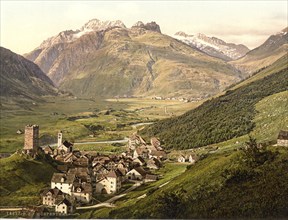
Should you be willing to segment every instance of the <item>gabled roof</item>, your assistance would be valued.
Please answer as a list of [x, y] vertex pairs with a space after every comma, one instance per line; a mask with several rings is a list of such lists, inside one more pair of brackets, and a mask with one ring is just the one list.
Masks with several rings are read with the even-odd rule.
[[134, 162], [138, 160], [142, 163], [145, 163], [145, 160], [140, 156], [139, 156], [133, 160]]
[[133, 168], [142, 176], [145, 176], [146, 175], [146, 171], [141, 167], [135, 167], [137, 168]]
[[157, 159], [155, 158], [153, 158], [147, 161], [147, 166], [149, 166], [149, 164], [153, 164], [159, 167], [161, 166], [161, 162]]
[[109, 177], [112, 178], [110, 177], [115, 178], [120, 177], [122, 175], [120, 171], [116, 170], [111, 170], [107, 175], [106, 173], [106, 177]]
[[144, 153], [148, 153], [148, 150], [146, 149], [140, 148], [136, 148], [135, 150], [138, 155], [140, 155]]
[[52, 177], [51, 182], [60, 183], [62, 178], [64, 178], [64, 182], [62, 182], [63, 184], [64, 183], [73, 184], [75, 177], [75, 175], [73, 174], [56, 173], [55, 173], [54, 173]]
[[92, 185], [89, 183], [84, 183], [74, 182], [73, 187], [74, 185], [74, 192], [77, 192], [78, 187], [79, 188], [81, 189], [81, 193], [91, 193], [92, 191]]
[[135, 133], [133, 134], [128, 138], [133, 141], [136, 140], [141, 141], [139, 142], [145, 145], [146, 145], [146, 143], [143, 138], [139, 135]]
[[281, 130], [279, 133], [279, 134], [277, 139], [284, 140], [288, 140], [288, 131]]
[[150, 140], [151, 144], [152, 145], [156, 147], [158, 147], [162, 144], [160, 144], [160, 140], [158, 138], [154, 137], [153, 136]]
[[63, 192], [59, 189], [55, 187], [54, 189], [47, 189], [43, 191], [42, 195], [45, 196], [50, 192], [54, 198], [60, 195], [63, 195]]
[[53, 150], [49, 145], [45, 147], [44, 150], [45, 151], [53, 152]]
[[64, 146], [68, 148], [73, 146], [73, 144], [65, 140], [63, 143]]
[[64, 204], [67, 206], [72, 206], [71, 202], [67, 199], [65, 198], [60, 202], [56, 204], [59, 205], [63, 203]]
[[68, 174], [75, 174], [77, 176], [86, 176], [90, 175], [89, 169], [86, 167], [75, 167], [70, 169], [69, 168]]
[[160, 157], [166, 157], [167, 155], [165, 151], [151, 151], [150, 155]]
[[73, 155], [72, 151], [71, 153], [69, 153], [64, 157], [64, 161], [66, 161], [70, 159]]
[[154, 174], [146, 174], [145, 179], [152, 180], [157, 180], [158, 178], [158, 176]]

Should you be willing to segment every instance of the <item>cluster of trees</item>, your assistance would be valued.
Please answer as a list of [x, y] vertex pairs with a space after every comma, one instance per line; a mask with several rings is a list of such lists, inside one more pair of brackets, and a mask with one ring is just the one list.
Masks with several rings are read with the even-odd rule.
[[151, 136], [159, 136], [167, 148], [184, 149], [203, 146], [220, 142], [249, 133], [255, 126], [253, 119], [256, 113], [255, 104], [264, 98], [273, 94], [288, 90], [287, 72], [288, 68], [234, 90], [228, 90], [225, 95], [212, 99], [207, 101], [197, 108], [186, 113], [176, 118], [166, 119], [152, 125], [141, 131], [142, 135]]

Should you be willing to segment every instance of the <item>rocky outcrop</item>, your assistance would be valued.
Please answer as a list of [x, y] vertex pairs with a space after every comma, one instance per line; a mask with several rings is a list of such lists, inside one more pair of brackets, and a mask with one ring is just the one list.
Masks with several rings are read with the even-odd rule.
[[138, 21], [137, 23], [132, 26], [132, 28], [144, 28], [144, 29], [156, 32], [161, 33], [160, 26], [155, 22], [154, 21], [149, 23], [145, 24], [141, 21]]

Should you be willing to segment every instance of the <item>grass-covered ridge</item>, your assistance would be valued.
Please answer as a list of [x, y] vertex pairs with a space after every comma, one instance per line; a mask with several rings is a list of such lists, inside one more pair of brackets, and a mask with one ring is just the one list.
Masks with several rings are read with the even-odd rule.
[[11, 156], [0, 160], [0, 194], [1, 198], [0, 202], [0, 206], [35, 205], [40, 202], [40, 191], [45, 187], [49, 185], [52, 175], [55, 170], [46, 160], [42, 159], [33, 159], [25, 155], [17, 154], [16, 153]]
[[136, 203], [128, 206], [111, 211], [107, 217], [112, 218], [158, 218], [175, 219], [182, 218], [186, 219], [197, 218], [235, 218], [239, 217], [260, 218], [272, 217], [277, 218], [288, 216], [288, 202], [286, 198], [288, 191], [288, 176], [287, 172], [288, 166], [288, 149], [272, 147], [268, 149], [256, 150], [253, 154], [249, 151], [238, 151], [231, 154], [212, 154], [197, 163], [167, 185], [162, 188], [157, 190], [150, 195]]
[[288, 90], [288, 69], [287, 67], [279, 71], [234, 90], [229, 90], [222, 96], [209, 100], [197, 108], [186, 113], [181, 116], [170, 119], [167, 119], [154, 124], [142, 132], [150, 136], [159, 136], [160, 138], [168, 148], [184, 149], [203, 146], [224, 141], [247, 134], [252, 131], [255, 126], [253, 120], [256, 114], [255, 105], [258, 102], [262, 99], [273, 94]]

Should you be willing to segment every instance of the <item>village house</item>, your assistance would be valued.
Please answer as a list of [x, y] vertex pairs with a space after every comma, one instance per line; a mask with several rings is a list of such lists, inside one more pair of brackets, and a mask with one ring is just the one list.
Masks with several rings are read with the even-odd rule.
[[18, 129], [16, 132], [16, 134], [20, 134], [18, 135], [23, 134], [23, 131], [20, 129]]
[[93, 166], [94, 168], [95, 164], [99, 163], [105, 165], [103, 164], [107, 164], [110, 160], [110, 158], [106, 156], [97, 156], [93, 159], [92, 164], [92, 168]]
[[75, 181], [73, 184], [73, 192], [72, 194], [77, 202], [78, 201], [85, 203], [90, 203], [90, 202], [92, 199], [92, 185], [89, 183], [78, 181], [80, 182]]
[[119, 191], [121, 187], [121, 174], [119, 171], [115, 170], [111, 170], [108, 174], [105, 175], [102, 179], [97, 182], [96, 183], [96, 193], [103, 194], [111, 194], [115, 193]]
[[161, 162], [156, 158], [152, 158], [148, 160], [147, 163], [147, 167], [151, 169], [159, 169], [161, 166]]
[[138, 165], [142, 166], [146, 165], [146, 163], [144, 159], [140, 156], [137, 157], [137, 158], [133, 160], [134, 165], [135, 164], [139, 164]]
[[278, 135], [277, 141], [277, 145], [279, 146], [283, 146], [288, 147], [288, 131], [281, 130]]
[[51, 188], [54, 189], [55, 187], [59, 189], [64, 193], [71, 195], [71, 193], [73, 189], [73, 183], [75, 179], [75, 175], [73, 174], [55, 173], [54, 173], [51, 180]]
[[118, 163], [116, 167], [118, 168], [116, 169], [127, 169], [126, 164], [125, 163], [121, 161], [121, 162]]
[[54, 149], [53, 149], [49, 146], [47, 146], [43, 149], [45, 154], [49, 155], [53, 155]]
[[189, 163], [194, 164], [195, 163], [197, 159], [195, 155], [189, 155], [188, 160]]
[[134, 150], [139, 146], [142, 145], [146, 145], [146, 143], [141, 136], [137, 135], [137, 133], [135, 133], [131, 135], [128, 141], [128, 145], [129, 149]]
[[55, 208], [55, 212], [57, 213], [68, 214], [73, 213], [73, 206], [69, 200], [65, 198], [66, 199], [64, 199], [58, 203], [56, 204]]
[[129, 171], [126, 175], [129, 181], [130, 180], [142, 180], [144, 179], [146, 175], [146, 171], [141, 167], [137, 167]]
[[149, 158], [156, 158], [160, 160], [164, 160], [167, 159], [167, 155], [165, 151], [160, 151], [156, 150], [158, 151], [151, 151], [149, 155]]
[[78, 158], [71, 152], [70, 153], [63, 155], [65, 156], [59, 155], [61, 157], [62, 156], [63, 157], [62, 162], [67, 163], [71, 163]]
[[146, 174], [144, 181], [145, 182], [153, 182], [158, 180], [158, 176], [154, 174]]
[[115, 162], [111, 160], [110, 162], [109, 160], [109, 162], [105, 164], [105, 167], [109, 170], [114, 170], [116, 167], [116, 163]]
[[60, 172], [63, 173], [67, 173], [69, 169], [69, 165], [68, 164], [64, 164], [62, 165], [57, 165], [56, 169]]
[[73, 148], [73, 144], [65, 140], [57, 149], [58, 154], [66, 154], [72, 152]]
[[182, 155], [180, 155], [177, 160], [179, 163], [185, 163], [186, 160], [184, 156]]
[[155, 137], [152, 137], [150, 140], [151, 145], [157, 149], [155, 150], [162, 150], [161, 145], [161, 143], [159, 139]]
[[88, 167], [89, 165], [89, 158], [85, 155], [80, 155], [82, 156], [78, 157], [72, 162], [74, 166]]
[[93, 170], [93, 174], [95, 177], [96, 182], [103, 178], [103, 176], [106, 176], [104, 175], [109, 173], [109, 171], [104, 165], [100, 164], [96, 165], [94, 168], [93, 166], [92, 172]]
[[70, 175], [75, 175], [76, 180], [77, 179], [81, 179], [82, 183], [83, 182], [91, 183], [91, 173], [89, 169], [85, 167], [76, 167], [69, 169], [67, 174]]
[[55, 189], [48, 189], [43, 191], [42, 196], [42, 201], [43, 205], [50, 206], [55, 206], [57, 203], [62, 201], [65, 197], [64, 193], [60, 190], [57, 188], [53, 188]]
[[145, 159], [149, 157], [149, 151], [147, 149], [143, 148], [139, 148], [141, 147], [137, 148], [136, 148], [133, 153], [133, 159], [135, 159], [139, 157], [141, 157]]

